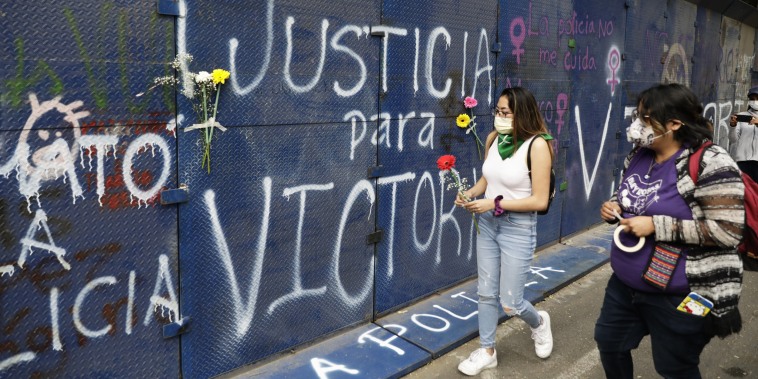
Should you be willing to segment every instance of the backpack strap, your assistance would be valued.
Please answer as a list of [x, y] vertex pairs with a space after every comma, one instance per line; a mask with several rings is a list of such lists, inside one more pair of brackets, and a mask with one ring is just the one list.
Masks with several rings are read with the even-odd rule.
[[702, 143], [698, 149], [690, 155], [688, 162], [689, 172], [691, 178], [694, 184], [697, 184], [699, 173], [700, 164], [702, 160], [702, 156], [705, 149], [706, 149], [713, 144], [710, 140]]
[[[528, 167], [530, 182], [531, 180], [531, 151], [532, 145], [535, 139], [538, 137], [545, 139], [547, 143], [548, 140], [546, 139], [544, 134], [538, 134], [530, 141], [527, 152], [527, 169]], [[553, 158], [553, 154], [552, 149], [549, 149], [551, 154], [551, 162]]]

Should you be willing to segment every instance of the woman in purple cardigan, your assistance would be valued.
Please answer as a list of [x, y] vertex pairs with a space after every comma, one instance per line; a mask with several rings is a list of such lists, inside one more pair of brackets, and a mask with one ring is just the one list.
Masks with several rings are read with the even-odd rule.
[[610, 378], [633, 378], [632, 351], [646, 335], [650, 334], [655, 370], [665, 378], [700, 378], [698, 366], [700, 353], [714, 335], [724, 337], [741, 329], [741, 320], [738, 308], [742, 278], [742, 262], [736, 250], [744, 228], [743, 186], [737, 165], [723, 148], [712, 144], [703, 151], [697, 183], [692, 183], [687, 160], [704, 142], [712, 139], [712, 125], [702, 116], [703, 108], [696, 95], [680, 84], [655, 85], [641, 93], [626, 136], [636, 146], [626, 158], [621, 182], [612, 199], [601, 206], [600, 216], [608, 222], [619, 222], [611, 249], [612, 275], [607, 286], [604, 301], [595, 329], [595, 337], [606, 376]]

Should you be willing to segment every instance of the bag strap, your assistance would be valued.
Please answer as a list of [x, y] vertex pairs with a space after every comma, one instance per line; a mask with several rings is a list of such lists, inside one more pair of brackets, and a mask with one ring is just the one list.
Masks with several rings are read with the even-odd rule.
[[[533, 142], [536, 137], [545, 138], [541, 135], [543, 134], [538, 134], [530, 141], [527, 152], [527, 169], [528, 167], [530, 182], [531, 180], [531, 150]], [[551, 163], [553, 158], [553, 154], [552, 149], [548, 148], [551, 154]]]
[[703, 154], [705, 149], [706, 149], [713, 144], [711, 141], [707, 141], [702, 143], [698, 149], [690, 156], [688, 161], [689, 171], [690, 176], [694, 184], [697, 184], [699, 173], [699, 169]]

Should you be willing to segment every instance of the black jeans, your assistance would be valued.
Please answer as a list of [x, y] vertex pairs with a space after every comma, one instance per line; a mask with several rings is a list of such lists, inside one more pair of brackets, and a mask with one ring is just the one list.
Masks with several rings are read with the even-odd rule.
[[758, 161], [738, 161], [737, 164], [740, 170], [750, 176], [752, 180], [758, 183]]
[[673, 295], [639, 292], [628, 287], [613, 274], [608, 283], [600, 315], [595, 325], [595, 336], [604, 370], [607, 378], [633, 378], [633, 366], [631, 350], [637, 348], [644, 335], [650, 335], [654, 365], [657, 373], [666, 378], [701, 378], [698, 367], [700, 354], [712, 336], [704, 334], [705, 318], [684, 313], [676, 310], [677, 305], [684, 299], [685, 295]]

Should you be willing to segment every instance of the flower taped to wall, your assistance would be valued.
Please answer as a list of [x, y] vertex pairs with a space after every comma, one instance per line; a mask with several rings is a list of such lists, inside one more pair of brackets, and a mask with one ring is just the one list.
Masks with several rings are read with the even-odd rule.
[[[215, 69], [211, 72], [201, 71], [196, 73], [188, 70], [179, 76], [191, 80], [194, 85], [186, 86], [182, 93], [185, 97], [189, 99], [199, 122], [184, 129], [185, 132], [200, 130], [203, 142], [203, 154], [201, 160], [201, 166], [211, 173], [211, 145], [214, 130], [217, 128], [222, 131], [227, 131], [217, 120], [220, 93], [222, 85], [230, 76], [230, 72], [222, 69]], [[180, 72], [189, 65], [193, 58], [190, 54], [178, 54], [170, 66]], [[153, 85], [148, 91], [159, 86], [176, 86], [180, 81], [174, 76], [155, 77]], [[145, 94], [141, 93], [136, 96]]]

